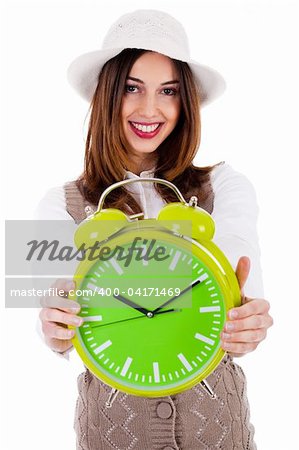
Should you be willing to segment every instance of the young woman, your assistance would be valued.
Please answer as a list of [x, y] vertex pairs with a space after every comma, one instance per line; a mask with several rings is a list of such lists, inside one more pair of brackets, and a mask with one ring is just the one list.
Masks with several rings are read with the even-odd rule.
[[[124, 15], [112, 27], [105, 38], [102, 50], [83, 55], [76, 59], [69, 68], [69, 80], [82, 96], [91, 102], [89, 127], [86, 142], [85, 165], [82, 175], [75, 181], [51, 190], [39, 205], [39, 217], [45, 219], [73, 219], [77, 224], [86, 217], [85, 207], [90, 206], [95, 209], [101, 193], [113, 183], [124, 179], [153, 176], [171, 181], [177, 186], [187, 200], [194, 194], [198, 197], [200, 206], [210, 213], [216, 222], [216, 235], [214, 240], [227, 256], [235, 270], [243, 296], [243, 305], [230, 311], [221, 335], [223, 348], [228, 354], [208, 379], [218, 398], [212, 401], [199, 385], [178, 395], [150, 399], [120, 393], [109, 410], [105, 405], [111, 389], [87, 370], [78, 378], [79, 395], [76, 412], [77, 449], [162, 449], [166, 450], [177, 449], [256, 449], [253, 438], [254, 430], [250, 423], [244, 373], [233, 359], [256, 349], [272, 324], [268, 302], [262, 298], [263, 294], [256, 227], [257, 208], [254, 190], [249, 181], [223, 162], [213, 167], [197, 167], [192, 163], [200, 144], [200, 109], [223, 92], [226, 83], [216, 71], [190, 60], [187, 38], [181, 25], [169, 15], [158, 11], [146, 10]], [[64, 299], [55, 299], [57, 307], [53, 307], [53, 299], [47, 298], [40, 314], [45, 341], [52, 350], [65, 355], [72, 349], [71, 338], [75, 332], [65, 328], [69, 324], [80, 326], [79, 305], [72, 301], [66, 309]], [[116, 207], [127, 213], [144, 212], [144, 217], [155, 217], [163, 205], [176, 199], [170, 190], [161, 185], [132, 183], [130, 189], [120, 188], [107, 197], [105, 207]], [[66, 292], [74, 287], [72, 282], [61, 280], [56, 284]]]

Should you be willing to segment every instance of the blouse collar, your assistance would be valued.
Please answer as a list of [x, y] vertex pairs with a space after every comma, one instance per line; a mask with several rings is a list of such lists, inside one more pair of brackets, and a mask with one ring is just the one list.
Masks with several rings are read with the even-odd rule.
[[138, 175], [130, 171], [126, 171], [124, 177], [124, 179], [139, 178], [143, 178], [154, 177], [155, 169], [155, 167], [154, 167], [150, 169], [145, 171], [140, 172], [140, 175]]

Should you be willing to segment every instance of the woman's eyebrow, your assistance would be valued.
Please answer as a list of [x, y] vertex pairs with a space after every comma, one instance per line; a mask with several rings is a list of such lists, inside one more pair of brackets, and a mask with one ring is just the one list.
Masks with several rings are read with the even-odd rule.
[[169, 84], [178, 84], [179, 82], [179, 80], [170, 80], [172, 81], [168, 81], [160, 84], [163, 86]]
[[[168, 81], [161, 83], [161, 87], [162, 86], [170, 84], [175, 84], [179, 83], [179, 80], [170, 80], [172, 81]], [[129, 76], [128, 75], [127, 79], [130, 80], [138, 82], [142, 84], [144, 84], [144, 83], [141, 79]]]

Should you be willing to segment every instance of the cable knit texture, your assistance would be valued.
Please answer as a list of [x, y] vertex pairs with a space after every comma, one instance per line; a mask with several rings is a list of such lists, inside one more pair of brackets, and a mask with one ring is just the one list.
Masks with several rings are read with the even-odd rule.
[[[105, 384], [92, 374], [88, 369], [78, 377], [78, 396], [75, 415], [74, 427], [77, 437], [77, 450], [203, 450], [257, 450], [253, 440], [254, 429], [250, 422], [248, 401], [246, 391], [246, 379], [243, 371], [228, 354], [207, 379], [216, 395], [215, 399], [211, 398], [207, 392], [199, 384], [184, 392], [173, 396], [151, 398], [139, 397], [119, 392], [110, 409], [105, 406], [112, 388]], [[77, 224], [86, 217], [84, 210], [87, 205], [73, 181], [64, 185], [67, 209]], [[209, 204], [213, 206], [213, 194], [211, 190]]]

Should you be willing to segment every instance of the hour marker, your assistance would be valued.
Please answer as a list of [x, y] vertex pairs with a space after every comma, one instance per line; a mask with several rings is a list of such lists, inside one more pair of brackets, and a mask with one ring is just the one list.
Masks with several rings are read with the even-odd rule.
[[121, 376], [125, 376], [133, 360], [131, 357], [128, 357], [126, 360], [124, 365], [122, 369], [120, 374]]
[[220, 306], [209, 306], [205, 307], [200, 307], [199, 312], [202, 313], [206, 313], [211, 312], [220, 311]]
[[211, 345], [214, 345], [215, 341], [205, 336], [198, 333], [196, 333], [195, 336], [195, 338], [201, 341]]
[[96, 284], [97, 280], [93, 278], [90, 278], [90, 282], [91, 280], [94, 284], [95, 282]]
[[87, 286], [88, 288], [96, 292], [98, 292], [98, 287], [91, 283], [88, 283]]
[[141, 246], [142, 250], [141, 256], [143, 257], [142, 262], [143, 265], [146, 266], [150, 263], [149, 262], [146, 258], [147, 249], [146, 245], [141, 245], [140, 248]]
[[84, 322], [93, 322], [102, 321], [102, 315], [97, 315], [95, 316], [88, 316], [84, 318]]
[[159, 384], [160, 380], [159, 363], [158, 362], [154, 362], [153, 364], [154, 380], [157, 384], [158, 382]]
[[182, 353], [181, 353], [177, 355], [180, 360], [187, 370], [189, 372], [193, 370], [192, 366], [191, 365], [186, 358]]
[[176, 251], [174, 256], [169, 266], [169, 270], [174, 270], [181, 255], [181, 252], [180, 251]]
[[200, 282], [201, 282], [205, 281], [208, 277], [208, 275], [209, 274], [205, 273], [198, 278]]
[[123, 273], [123, 269], [121, 267], [113, 257], [111, 260], [110, 258], [110, 262], [112, 266], [118, 274], [122, 274]]
[[107, 348], [112, 345], [112, 341], [110, 340], [108, 340], [94, 350], [94, 352], [96, 355], [100, 353]]

